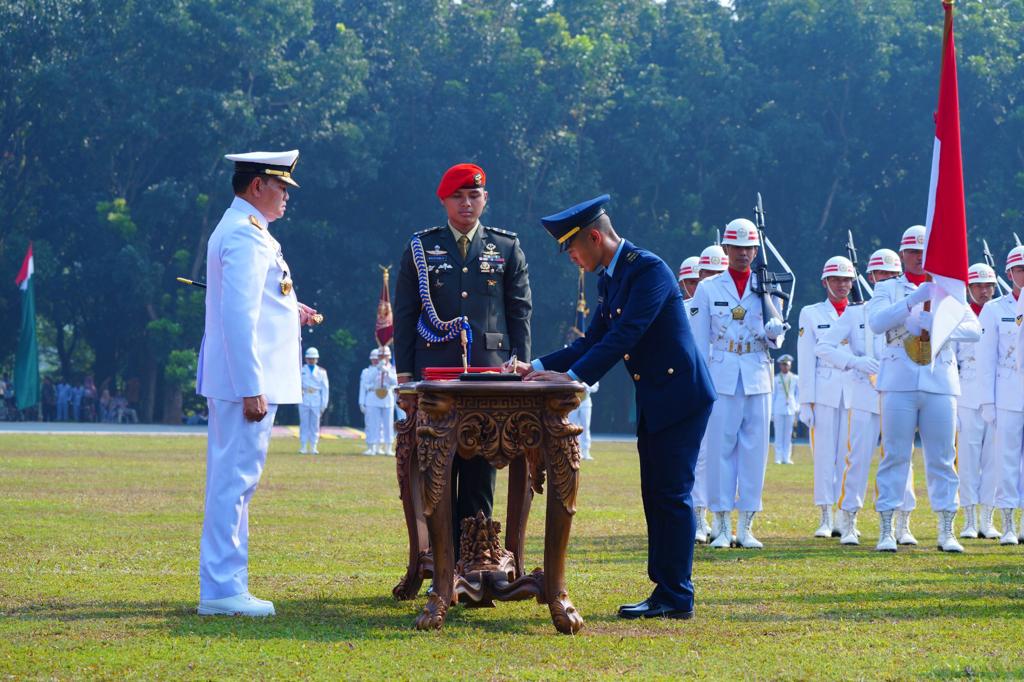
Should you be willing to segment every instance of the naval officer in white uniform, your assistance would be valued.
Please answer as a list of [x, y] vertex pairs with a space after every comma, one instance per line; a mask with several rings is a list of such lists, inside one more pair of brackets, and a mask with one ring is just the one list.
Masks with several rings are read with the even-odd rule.
[[779, 373], [775, 375], [772, 402], [772, 419], [774, 431], [775, 464], [793, 464], [792, 457], [792, 437], [795, 418], [799, 410], [799, 391], [798, 386], [799, 376], [791, 371], [793, 360], [792, 356], [785, 354], [778, 358]]
[[301, 371], [302, 391], [302, 402], [299, 407], [300, 427], [300, 454], [307, 454], [307, 445], [311, 454], [318, 454], [318, 443], [320, 435], [321, 416], [327, 408], [329, 403], [329, 380], [326, 370], [319, 366], [319, 353], [317, 348], [309, 347], [305, 354], [306, 364]]
[[276, 153], [256, 152], [226, 156], [236, 164], [232, 184], [235, 197], [208, 241], [205, 331], [199, 357], [196, 391], [208, 399], [209, 423], [204, 520], [200, 548], [200, 615], [273, 616], [273, 603], [252, 597], [248, 584], [248, 529], [249, 503], [260, 481], [277, 406], [301, 402], [301, 363], [300, 324], [316, 324], [316, 311], [296, 301], [291, 272], [277, 241], [269, 233], [269, 224], [284, 215], [291, 187], [299, 187], [291, 177], [298, 157], [298, 151]]

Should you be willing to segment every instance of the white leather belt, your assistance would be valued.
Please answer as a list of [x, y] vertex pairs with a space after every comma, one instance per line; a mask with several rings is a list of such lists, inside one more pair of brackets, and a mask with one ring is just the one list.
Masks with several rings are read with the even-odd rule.
[[757, 341], [751, 342], [741, 342], [730, 340], [727, 345], [724, 341], [716, 343], [713, 347], [718, 351], [732, 353], [740, 355], [754, 353], [766, 352], [767, 348], [763, 343]]

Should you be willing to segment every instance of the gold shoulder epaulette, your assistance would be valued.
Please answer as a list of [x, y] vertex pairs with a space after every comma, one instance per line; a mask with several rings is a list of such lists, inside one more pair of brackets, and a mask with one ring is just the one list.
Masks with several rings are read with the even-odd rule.
[[509, 237], [513, 239], [517, 238], [517, 233], [507, 230], [500, 228], [489, 226], [484, 226], [486, 230], [502, 235]]
[[437, 226], [418, 231], [414, 233], [414, 236], [421, 236], [437, 231], [444, 229], [445, 226]]
[[639, 252], [635, 251], [631, 251], [631, 252], [627, 254], [625, 258], [627, 263], [631, 263], [635, 261], [639, 256]]
[[249, 215], [248, 217], [251, 225], [261, 230], [265, 229], [263, 225], [262, 225], [257, 217], [253, 215]]

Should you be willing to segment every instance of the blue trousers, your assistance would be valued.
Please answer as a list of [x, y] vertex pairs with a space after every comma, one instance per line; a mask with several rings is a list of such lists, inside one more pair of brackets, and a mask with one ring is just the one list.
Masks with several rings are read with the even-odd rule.
[[706, 410], [688, 419], [656, 432], [648, 432], [642, 414], [638, 425], [638, 443], [642, 497], [648, 532], [648, 573], [650, 580], [656, 584], [652, 597], [659, 602], [678, 609], [691, 610], [694, 604], [694, 592], [691, 580], [696, 523], [691, 494], [694, 483], [694, 472], [701, 443], [711, 411], [710, 405]]

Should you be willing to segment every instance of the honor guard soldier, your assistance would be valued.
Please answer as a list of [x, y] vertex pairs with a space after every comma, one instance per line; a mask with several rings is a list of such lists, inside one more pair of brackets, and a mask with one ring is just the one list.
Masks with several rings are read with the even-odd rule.
[[306, 350], [305, 355], [306, 364], [301, 373], [302, 389], [302, 402], [299, 407], [300, 427], [300, 454], [306, 454], [308, 445], [311, 454], [318, 454], [318, 443], [320, 436], [320, 427], [321, 417], [329, 403], [329, 382], [326, 370], [318, 365], [319, 357], [318, 348], [311, 347]]
[[200, 582], [199, 615], [274, 615], [273, 603], [252, 597], [248, 588], [248, 532], [249, 504], [259, 482], [278, 405], [302, 402], [300, 325], [315, 323], [316, 310], [297, 302], [290, 269], [268, 225], [284, 215], [290, 188], [298, 187], [292, 176], [299, 151], [275, 153], [256, 152], [225, 157], [236, 163], [232, 183], [235, 197], [208, 240], [205, 331], [198, 361], [197, 392], [208, 399], [209, 419], [205, 505], [199, 564]]
[[[838, 499], [840, 542], [845, 545], [859, 545], [859, 534], [855, 518], [864, 505], [871, 461], [880, 436], [880, 399], [875, 385], [884, 344], [884, 338], [872, 333], [867, 323], [865, 305], [849, 306], [819, 339], [818, 354], [833, 366], [843, 370], [847, 386], [845, 393], [850, 399], [848, 414], [848, 439], [842, 446], [845, 462]], [[903, 268], [898, 255], [890, 249], [880, 249], [871, 255], [867, 269], [867, 277], [873, 285], [900, 275]], [[918, 544], [909, 529], [909, 517], [916, 504], [913, 488], [913, 468], [909, 466], [903, 502], [897, 509], [897, 542], [901, 544]]]
[[[479, 219], [487, 204], [486, 174], [474, 164], [458, 164], [445, 171], [436, 193], [447, 214], [448, 224], [417, 232], [403, 255], [396, 291], [394, 323], [395, 361], [400, 383], [421, 379], [425, 367], [455, 367], [464, 364], [460, 334], [466, 332], [469, 352], [466, 363], [478, 366], [500, 366], [512, 356], [529, 357], [531, 350], [530, 322], [532, 305], [526, 260], [515, 233], [481, 224]], [[454, 547], [459, 548], [460, 521], [481, 511], [489, 518], [492, 513], [496, 471], [482, 456], [468, 459], [456, 458], [452, 474]]]
[[366, 455], [387, 455], [394, 454], [394, 408], [396, 400], [393, 389], [397, 386], [398, 382], [395, 370], [390, 361], [390, 350], [386, 346], [371, 352], [371, 366], [363, 370], [360, 380], [360, 407], [364, 414], [367, 444]]
[[752, 533], [753, 518], [762, 508], [762, 492], [767, 462], [772, 381], [772, 362], [768, 350], [780, 348], [784, 340], [785, 325], [776, 318], [764, 322], [761, 297], [751, 284], [751, 264], [756, 256], [759, 242], [757, 229], [751, 221], [742, 218], [731, 221], [726, 227], [722, 241], [728, 260], [727, 273], [703, 280], [698, 287], [689, 311], [694, 337], [701, 352], [708, 353], [708, 365], [718, 396], [707, 428], [708, 486], [709, 505], [715, 516], [716, 537], [710, 546], [718, 548], [731, 547], [731, 516], [733, 508], [739, 511], [736, 543], [743, 548], [759, 548], [763, 546]]
[[661, 617], [685, 619], [693, 616], [694, 598], [691, 576], [696, 522], [690, 495], [698, 451], [715, 395], [705, 364], [690, 332], [676, 277], [664, 260], [617, 235], [605, 208], [610, 196], [603, 195], [541, 220], [544, 226], [576, 265], [590, 272], [599, 272], [597, 308], [583, 337], [567, 347], [515, 368], [529, 380], [596, 382], [622, 359], [634, 382], [642, 499], [648, 528], [648, 576], [657, 585], [648, 599], [620, 607], [618, 616], [627, 619]]
[[799, 410], [799, 376], [791, 371], [793, 360], [792, 356], [785, 354], [778, 358], [779, 373], [774, 376], [774, 387], [772, 399], [772, 416], [774, 432], [775, 464], [793, 464], [792, 457], [792, 435], [796, 416]]
[[965, 306], [962, 320], [932, 361], [930, 343], [921, 337], [922, 331], [930, 331], [932, 314], [922, 306], [931, 299], [932, 287], [923, 270], [924, 226], [913, 226], [904, 232], [900, 252], [905, 275], [879, 284], [867, 306], [868, 323], [873, 334], [884, 335], [885, 345], [881, 356], [877, 387], [881, 394], [881, 416], [884, 455], [876, 472], [877, 502], [881, 525], [877, 551], [895, 551], [897, 545], [892, 523], [894, 512], [903, 500], [916, 431], [920, 430], [930, 502], [938, 517], [938, 546], [942, 551], [962, 552], [963, 548], [954, 536], [953, 525], [957, 510], [958, 476], [955, 467], [955, 433], [956, 399], [961, 390], [952, 341], [974, 342], [980, 338], [980, 326], [972, 311]]
[[837, 531], [832, 508], [837, 502], [849, 435], [847, 413], [851, 405], [850, 387], [846, 379], [846, 372], [819, 353], [821, 339], [840, 318], [847, 309], [849, 293], [856, 277], [856, 272], [850, 260], [841, 256], [835, 256], [825, 261], [820, 280], [827, 294], [826, 300], [802, 308], [799, 318], [798, 359], [801, 369], [799, 384], [800, 408], [800, 420], [809, 428], [814, 470], [813, 500], [820, 511], [820, 523], [813, 536], [827, 538]]
[[700, 261], [699, 256], [692, 256], [684, 259], [679, 268], [677, 278], [680, 290], [683, 296], [684, 302], [688, 301], [693, 297], [696, 287], [700, 280], [698, 269]]
[[[978, 370], [977, 355], [985, 341], [983, 325], [983, 339], [977, 343], [957, 343], [956, 354], [961, 384], [961, 394], [957, 402], [957, 467], [960, 480], [959, 490], [960, 504], [964, 512], [964, 525], [960, 533], [960, 538], [1000, 538], [1000, 533], [994, 526], [993, 519], [1000, 466], [995, 449], [995, 434], [992, 425], [981, 416], [981, 408], [993, 385], [993, 373], [981, 374]], [[984, 307], [993, 299], [998, 283], [995, 271], [985, 263], [977, 263], [969, 267], [967, 291], [969, 303], [973, 312], [980, 318]]]
[[366, 448], [362, 454], [370, 456], [379, 454], [379, 440], [375, 438], [379, 430], [370, 429], [372, 417], [367, 415], [367, 398], [372, 391], [375, 380], [378, 375], [378, 368], [380, 352], [379, 348], [373, 348], [369, 355], [370, 365], [361, 371], [360, 378], [358, 404], [364, 419], [364, 430], [366, 438]]
[[1000, 544], [1015, 545], [1024, 534], [1017, 531], [1014, 519], [1014, 510], [1024, 507], [1024, 479], [1021, 475], [1021, 465], [1024, 458], [1024, 373], [1016, 361], [1022, 319], [1017, 313], [1017, 304], [1024, 286], [1024, 246], [1017, 246], [1008, 253], [1005, 271], [1012, 288], [1012, 295], [1005, 295], [986, 304], [981, 312], [982, 337], [977, 349], [977, 369], [979, 376], [989, 379], [984, 385], [980, 414], [985, 422], [994, 425], [998, 477], [995, 504], [1000, 510], [1003, 533]]
[[724, 272], [728, 266], [728, 259], [723, 248], [715, 244], [704, 249], [699, 257], [698, 272], [698, 276], [700, 281]]

